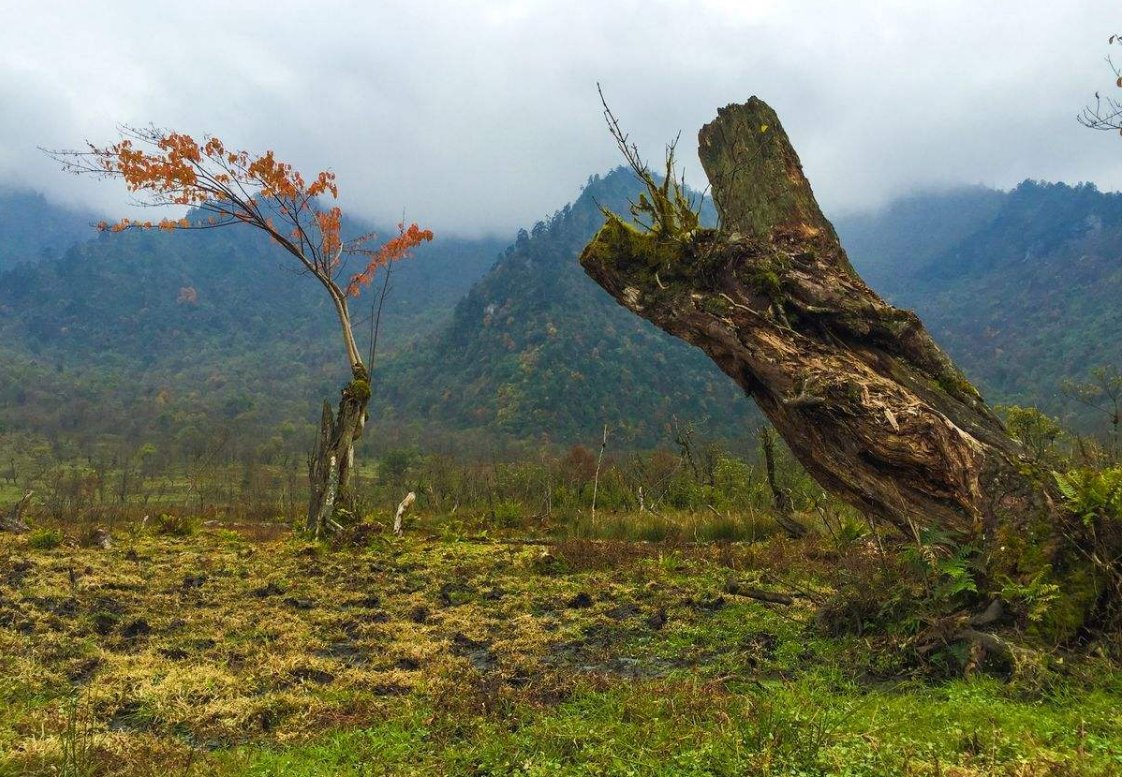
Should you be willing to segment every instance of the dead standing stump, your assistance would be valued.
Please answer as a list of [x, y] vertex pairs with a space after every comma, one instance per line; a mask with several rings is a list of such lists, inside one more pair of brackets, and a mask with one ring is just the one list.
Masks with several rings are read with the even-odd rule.
[[[579, 258], [586, 272], [620, 303], [669, 333], [698, 346], [757, 402], [799, 461], [822, 486], [863, 511], [918, 539], [926, 528], [936, 528], [949, 542], [978, 544], [988, 567], [1017, 575], [1024, 565], [1020, 554], [1032, 543], [1037, 570], [1045, 562], [1059, 578], [1078, 566], [1086, 584], [1088, 533], [1062, 509], [1049, 475], [1035, 470], [1020, 443], [1011, 437], [977, 391], [933, 341], [916, 314], [886, 304], [855, 272], [831, 223], [822, 215], [796, 154], [773, 109], [755, 97], [742, 105], [730, 105], [699, 132], [699, 152], [720, 218], [719, 230], [694, 229], [690, 217], [665, 219], [659, 214], [672, 208], [678, 192], [647, 178], [649, 193], [639, 209], [652, 216], [653, 229], [630, 223], [612, 213]], [[1076, 606], [1091, 614], [1098, 596], [1096, 585], [1084, 586]], [[1114, 555], [1106, 554], [1090, 577], [1118, 576]], [[616, 135], [627, 155], [626, 136]]]

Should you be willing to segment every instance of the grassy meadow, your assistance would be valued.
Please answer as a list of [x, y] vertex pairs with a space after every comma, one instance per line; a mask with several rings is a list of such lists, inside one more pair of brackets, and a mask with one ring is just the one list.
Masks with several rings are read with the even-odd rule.
[[[384, 532], [348, 535], [334, 543], [308, 541], [276, 524], [201, 527], [189, 521], [152, 521], [115, 530], [110, 549], [88, 546], [83, 530], [44, 530], [0, 539], [0, 775], [586, 775], [1112, 775], [1120, 770], [1119, 664], [1095, 654], [1053, 653], [1047, 664], [950, 671], [938, 661], [919, 660], [904, 634], [848, 632], [823, 615], [848, 591], [885, 586], [894, 573], [872, 539], [816, 535], [797, 542], [774, 534], [755, 542], [561, 538], [528, 540], [525, 526], [492, 536], [429, 516], [398, 538]], [[787, 593], [790, 605], [752, 598], [761, 591]]]

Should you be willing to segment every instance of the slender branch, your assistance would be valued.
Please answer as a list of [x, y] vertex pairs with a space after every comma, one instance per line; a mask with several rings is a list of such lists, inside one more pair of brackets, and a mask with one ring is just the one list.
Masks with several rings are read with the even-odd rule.
[[[387, 264], [383, 283], [381, 291], [377, 301], [377, 310], [372, 310], [371, 335], [371, 341], [369, 355], [369, 368], [372, 378], [375, 366], [376, 351], [380, 330], [380, 322], [385, 300], [390, 287], [389, 283], [393, 265], [393, 263]], [[372, 298], [372, 309], [375, 301]]]
[[607, 443], [608, 426], [605, 424], [603, 429], [602, 444], [599, 451], [597, 459], [594, 481], [594, 486], [592, 498], [591, 518], [595, 523], [596, 517], [596, 506], [599, 483], [599, 476], [603, 457]]
[[[371, 281], [375, 268], [407, 255], [410, 248], [433, 237], [431, 232], [412, 225], [397, 238], [375, 250], [370, 247], [375, 237], [373, 233], [345, 242], [341, 236], [342, 211], [336, 206], [323, 211], [314, 206], [320, 195], [338, 196], [332, 172], [322, 171], [309, 183], [290, 165], [275, 159], [271, 151], [259, 156], [228, 149], [216, 138], [208, 136], [199, 144], [190, 136], [152, 127], [142, 128], [120, 125], [118, 142], [102, 148], [87, 142], [85, 150], [42, 150], [69, 172], [123, 180], [139, 205], [150, 207], [186, 206], [211, 215], [203, 224], [165, 218], [157, 224], [126, 219], [113, 226], [102, 223], [99, 229], [206, 229], [240, 223], [259, 228], [288, 253], [328, 291], [340, 322], [347, 358], [352, 369], [364, 366], [354, 335], [346, 298]], [[344, 286], [338, 279], [346, 270], [343, 253], [365, 255], [367, 266]]]

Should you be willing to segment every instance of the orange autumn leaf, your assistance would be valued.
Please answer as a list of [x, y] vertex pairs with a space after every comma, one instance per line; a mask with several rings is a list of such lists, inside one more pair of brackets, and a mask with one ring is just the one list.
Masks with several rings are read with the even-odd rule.
[[361, 288], [371, 282], [377, 270], [389, 263], [407, 257], [412, 249], [424, 242], [432, 241], [434, 236], [431, 230], [421, 228], [415, 222], [407, 227], [399, 223], [399, 235], [388, 241], [375, 251], [362, 252], [368, 257], [367, 264], [362, 271], [352, 276], [346, 290], [347, 296], [357, 296]]
[[[327, 290], [339, 321], [349, 364], [356, 375], [364, 374], [363, 357], [358, 347], [347, 302], [372, 280], [377, 269], [408, 256], [412, 248], [433, 238], [433, 233], [416, 225], [399, 225], [399, 235], [381, 245], [372, 233], [348, 240], [343, 237], [343, 211], [336, 205], [321, 207], [321, 201], [338, 199], [335, 173], [322, 170], [308, 180], [289, 163], [279, 160], [272, 150], [257, 155], [229, 148], [215, 136], [205, 136], [201, 143], [190, 135], [156, 129], [121, 128], [122, 139], [104, 148], [88, 143], [86, 150], [47, 152], [68, 171], [119, 179], [143, 206], [191, 208], [196, 217], [162, 218], [155, 222], [124, 218], [115, 224], [100, 223], [99, 231], [209, 229], [244, 223], [264, 232]], [[344, 256], [356, 256], [362, 269], [350, 275], [345, 288], [337, 281], [348, 268]]]
[[[399, 225], [399, 234], [380, 246], [372, 233], [347, 241], [342, 236], [343, 212], [338, 206], [319, 208], [319, 200], [339, 198], [335, 173], [322, 170], [308, 180], [290, 164], [279, 160], [271, 149], [259, 155], [229, 148], [215, 136], [205, 136], [201, 142], [186, 133], [123, 127], [121, 141], [104, 147], [89, 144], [84, 152], [51, 152], [70, 172], [90, 172], [123, 180], [128, 190], [138, 196], [144, 205], [188, 207], [207, 214], [204, 218], [164, 218], [156, 222], [127, 219], [97, 225], [101, 231], [203, 229], [242, 223], [261, 229], [291, 254], [337, 297], [355, 296], [380, 267], [408, 256], [412, 248], [433, 238], [433, 233], [416, 225]], [[361, 271], [351, 274], [345, 290], [335, 285], [335, 276], [343, 265], [343, 255], [356, 255], [364, 261]]]

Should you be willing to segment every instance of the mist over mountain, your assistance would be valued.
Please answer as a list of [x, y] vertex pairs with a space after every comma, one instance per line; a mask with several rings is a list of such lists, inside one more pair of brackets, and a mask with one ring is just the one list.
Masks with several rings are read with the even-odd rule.
[[974, 187], [907, 197], [877, 214], [839, 220], [836, 227], [862, 278], [895, 305], [916, 311], [936, 339], [991, 402], [1034, 405], [1084, 430], [1100, 420], [1085, 407], [1060, 393], [1063, 378], [1084, 379], [1095, 366], [1118, 368], [1121, 333], [1120, 193], [1100, 193], [1094, 186], [1026, 181], [1008, 193]]
[[69, 246], [90, 238], [92, 225], [100, 219], [91, 211], [54, 205], [40, 193], [21, 188], [0, 187], [0, 260], [0, 273], [22, 263], [35, 263], [45, 259], [58, 258]]
[[[1, 255], [38, 258], [0, 272], [0, 428], [85, 437], [161, 438], [173, 445], [198, 445], [218, 428], [263, 431], [273, 449], [301, 449], [323, 399], [334, 397], [347, 376], [333, 312], [314, 280], [293, 273], [283, 254], [251, 230], [93, 235], [89, 218], [22, 193], [5, 199], [0, 219], [19, 221]], [[583, 274], [575, 257], [603, 222], [601, 206], [625, 213], [640, 189], [629, 173], [619, 170], [590, 180], [580, 197], [505, 246], [501, 240], [439, 237], [393, 270], [375, 371], [374, 444], [415, 444], [453, 434], [482, 441], [590, 442], [606, 423], [621, 446], [667, 444], [675, 425], [693, 424], [705, 436], [736, 438], [746, 433], [756, 410], [704, 355], [622, 309]], [[1096, 419], [1058, 393], [1062, 378], [1083, 378], [1093, 366], [1118, 364], [1120, 333], [1120, 198], [1085, 186], [1026, 182], [1009, 193], [977, 187], [909, 195], [880, 212], [838, 219], [837, 228], [858, 271], [894, 304], [916, 310], [939, 342], [994, 403], [1034, 404], [1080, 427]], [[361, 340], [368, 335], [371, 292], [353, 304]]]

